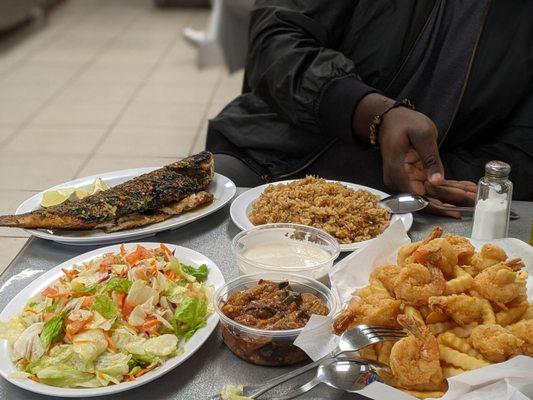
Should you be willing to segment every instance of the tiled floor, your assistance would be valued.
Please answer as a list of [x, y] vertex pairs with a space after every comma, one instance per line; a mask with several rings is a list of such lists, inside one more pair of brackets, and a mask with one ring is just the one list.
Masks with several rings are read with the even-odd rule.
[[[27, 197], [54, 184], [82, 176], [118, 169], [158, 165], [203, 149], [207, 119], [215, 115], [225, 104], [239, 93], [242, 80], [241, 72], [230, 76], [223, 67], [198, 72], [195, 66], [195, 51], [180, 37], [183, 26], [203, 27], [210, 11], [203, 9], [155, 9], [151, 0], [69, 0], [51, 13], [45, 25], [29, 27], [0, 41], [0, 213], [11, 213]], [[4, 269], [25, 242], [27, 235], [23, 230], [0, 228], [0, 272]]]

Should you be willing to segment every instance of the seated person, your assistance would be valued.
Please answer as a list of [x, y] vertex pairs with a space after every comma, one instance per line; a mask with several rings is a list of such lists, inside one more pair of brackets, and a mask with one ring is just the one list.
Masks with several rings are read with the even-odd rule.
[[[332, 179], [354, 182], [379, 189], [423, 194], [453, 205], [471, 204], [475, 196], [476, 182], [484, 173], [484, 164], [494, 158], [511, 164], [515, 199], [533, 200], [533, 23], [533, 1], [519, 0], [510, 2], [483, 0], [446, 1], [386, 0], [258, 0], [252, 14], [243, 93], [229, 104], [209, 123], [207, 149], [217, 154], [217, 170], [236, 180], [237, 185], [252, 186], [271, 181], [301, 177], [310, 174]], [[374, 123], [374, 116], [382, 116], [380, 125]], [[377, 135], [371, 135], [371, 124]]]

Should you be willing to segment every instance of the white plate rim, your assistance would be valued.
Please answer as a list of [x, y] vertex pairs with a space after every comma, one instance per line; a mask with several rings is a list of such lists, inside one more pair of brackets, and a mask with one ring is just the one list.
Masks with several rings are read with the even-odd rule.
[[[147, 384], [172, 370], [184, 362], [203, 346], [218, 324], [219, 318], [214, 311], [206, 322], [206, 326], [197, 331], [183, 347], [193, 347], [168, 360], [162, 365], [149, 372], [133, 381], [97, 388], [64, 388], [40, 384], [27, 379], [13, 379], [8, 375], [16, 369], [9, 356], [9, 345], [6, 340], [0, 340], [0, 375], [9, 382], [23, 389], [36, 393], [47, 395], [62, 397], [81, 398], [108, 395], [125, 391]], [[0, 314], [0, 320], [4, 321], [22, 311], [28, 299], [54, 282], [62, 275], [62, 268], [70, 269], [74, 264], [89, 261], [108, 252], [118, 252], [121, 244], [116, 244], [91, 251], [72, 258], [45, 272], [19, 292], [4, 308]], [[209, 273], [207, 283], [213, 284], [216, 290], [226, 282], [223, 275], [216, 263], [206, 256], [194, 250], [177, 245], [164, 243], [169, 248], [175, 251], [176, 258], [199, 265], [204, 263], [208, 265]], [[137, 242], [133, 243], [124, 243], [125, 249], [132, 249], [138, 245], [151, 248], [159, 246], [161, 242]]]
[[[25, 229], [30, 235], [47, 240], [51, 240], [63, 244], [83, 246], [91, 245], [108, 244], [151, 236], [159, 232], [176, 229], [187, 224], [202, 218], [217, 211], [233, 199], [236, 192], [236, 187], [233, 181], [223, 175], [215, 173], [211, 185], [221, 185], [223, 192], [221, 197], [216, 199], [208, 206], [179, 215], [158, 223], [142, 227], [106, 234], [102, 230], [102, 234], [78, 237], [55, 234], [39, 229]], [[53, 186], [32, 196], [21, 203], [14, 213], [19, 214], [36, 210], [45, 191], [59, 189], [67, 187], [79, 187], [91, 184], [97, 177], [106, 180], [126, 178], [131, 179], [142, 174], [150, 172], [162, 167], [149, 167], [120, 170], [79, 178]]]
[[[237, 227], [242, 230], [250, 229], [254, 226], [248, 218], [247, 213], [248, 209], [252, 202], [256, 200], [267, 186], [271, 184], [277, 185], [290, 183], [296, 181], [296, 179], [269, 183], [252, 188], [242, 193], [233, 200], [230, 209], [230, 215], [232, 220]], [[370, 187], [348, 182], [332, 180], [325, 180], [328, 182], [339, 183], [351, 189], [364, 189], [383, 198], [390, 195], [387, 193]], [[412, 213], [406, 213], [402, 214], [392, 214], [390, 224], [399, 219], [404, 224], [406, 231], [409, 231], [413, 223], [413, 217]], [[373, 238], [368, 240], [354, 243], [344, 244], [339, 244], [341, 252], [347, 252], [357, 250], [367, 245], [376, 238]]]

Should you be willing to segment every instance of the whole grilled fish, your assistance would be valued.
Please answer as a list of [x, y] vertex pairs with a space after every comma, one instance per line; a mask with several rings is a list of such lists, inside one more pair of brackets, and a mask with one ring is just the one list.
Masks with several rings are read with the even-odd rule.
[[204, 151], [130, 180], [106, 190], [76, 201], [69, 202], [23, 214], [0, 216], [0, 226], [30, 228], [87, 230], [101, 228], [107, 231], [113, 231], [151, 224], [192, 209], [212, 201], [213, 195], [205, 191], [212, 179], [214, 172], [213, 154]]

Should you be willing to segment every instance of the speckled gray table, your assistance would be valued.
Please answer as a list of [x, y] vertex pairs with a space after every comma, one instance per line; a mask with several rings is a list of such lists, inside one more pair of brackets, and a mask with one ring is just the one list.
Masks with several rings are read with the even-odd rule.
[[[105, 397], [110, 400], [127, 398], [129, 400], [203, 399], [219, 391], [222, 386], [229, 383], [248, 384], [259, 383], [286, 371], [290, 368], [271, 368], [252, 365], [234, 356], [225, 346], [221, 339], [220, 334], [216, 331], [211, 336], [197, 353], [183, 364], [164, 376], [151, 383], [124, 393]], [[194, 249], [213, 259], [221, 269], [227, 280], [236, 277], [238, 273], [231, 252], [230, 245], [231, 239], [238, 231], [229, 218], [229, 206], [203, 220], [197, 221], [174, 231], [166, 231], [146, 240], [173, 243]], [[41, 274], [60, 263], [94, 248], [67, 246], [43, 240], [31, 238], [0, 277], [0, 309], [4, 307], [17, 292]], [[410, 232], [413, 239], [417, 240], [424, 236], [435, 225], [443, 226], [446, 231], [469, 236], [471, 228], [471, 221], [467, 220], [460, 221], [428, 215], [416, 215], [414, 224]], [[527, 242], [533, 217], [533, 203], [513, 202], [513, 208], [522, 218], [511, 222], [509, 236], [518, 238]], [[49, 399], [50, 397], [34, 394], [19, 388], [0, 378], [0, 399]], [[332, 389], [320, 388], [301, 398], [312, 399], [362, 399], [362, 396], [343, 394]]]

